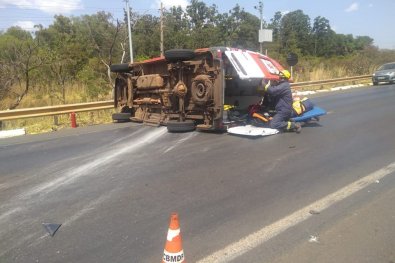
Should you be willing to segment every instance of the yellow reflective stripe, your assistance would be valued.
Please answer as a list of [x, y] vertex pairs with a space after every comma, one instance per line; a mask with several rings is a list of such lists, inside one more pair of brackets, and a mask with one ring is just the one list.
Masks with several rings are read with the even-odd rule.
[[287, 130], [290, 130], [291, 128], [292, 123], [290, 122], [288, 122], [287, 126]]
[[300, 101], [294, 101], [292, 105], [292, 106], [294, 110], [298, 115], [302, 114], [304, 109], [302, 107], [302, 103], [301, 105]]
[[224, 105], [224, 110], [229, 110], [235, 107], [232, 105]]

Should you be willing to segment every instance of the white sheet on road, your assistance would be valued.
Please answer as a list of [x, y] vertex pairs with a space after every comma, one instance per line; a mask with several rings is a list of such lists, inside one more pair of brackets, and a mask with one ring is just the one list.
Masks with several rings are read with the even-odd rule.
[[231, 134], [246, 136], [267, 136], [277, 134], [279, 131], [276, 129], [266, 128], [253, 126], [251, 125], [247, 125], [245, 126], [239, 126], [230, 128], [226, 131]]

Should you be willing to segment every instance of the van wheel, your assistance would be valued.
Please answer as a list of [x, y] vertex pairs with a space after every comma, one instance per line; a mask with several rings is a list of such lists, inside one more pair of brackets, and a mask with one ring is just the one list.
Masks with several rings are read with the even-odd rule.
[[131, 114], [129, 113], [116, 113], [112, 114], [112, 117], [113, 121], [118, 122], [128, 122], [132, 120], [130, 120]]
[[110, 65], [110, 68], [111, 72], [118, 73], [126, 72], [130, 72], [132, 70], [129, 67], [129, 63], [124, 63], [122, 64], [116, 64]]
[[196, 77], [193, 80], [191, 88], [192, 101], [196, 104], [199, 105], [204, 105], [212, 98], [213, 88], [213, 84], [210, 79], [209, 76], [205, 75], [200, 75]]
[[187, 120], [183, 122], [175, 121], [168, 121], [167, 124], [167, 128], [168, 132], [190, 132], [195, 130], [195, 124], [194, 122], [190, 120]]
[[165, 59], [170, 62], [183, 61], [190, 60], [194, 58], [195, 57], [195, 53], [193, 50], [187, 49], [172, 49], [164, 52]]

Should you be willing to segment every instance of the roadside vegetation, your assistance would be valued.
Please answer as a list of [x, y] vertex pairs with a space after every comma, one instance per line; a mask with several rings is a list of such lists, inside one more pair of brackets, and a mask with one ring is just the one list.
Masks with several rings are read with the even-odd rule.
[[[94, 101], [112, 99], [113, 76], [109, 69], [111, 64], [129, 61], [126, 19], [119, 21], [114, 19], [111, 13], [103, 12], [75, 17], [55, 16], [52, 24], [47, 27], [37, 24], [35, 32], [27, 32], [17, 26], [0, 33], [0, 110]], [[379, 50], [374, 44], [374, 40], [368, 36], [358, 36], [338, 34], [332, 30], [328, 19], [320, 16], [312, 19], [301, 10], [296, 10], [285, 14], [277, 11], [270, 21], [264, 21], [264, 28], [273, 29], [273, 42], [263, 44], [264, 51], [284, 65], [288, 54], [292, 52], [298, 55], [299, 63], [293, 68], [295, 81], [317, 80], [359, 75], [371, 74], [378, 65], [395, 60], [395, 50]], [[224, 13], [220, 13], [215, 5], [209, 6], [198, 0], [192, 0], [185, 10], [177, 6], [164, 11], [164, 49], [183, 48], [191, 49], [214, 46], [226, 46], [259, 51], [258, 32], [260, 21], [256, 14], [248, 13], [239, 5]], [[134, 59], [138, 61], [160, 55], [160, 17], [150, 14], [139, 14], [131, 10]], [[29, 127], [34, 126], [31, 131], [50, 130], [69, 125], [67, 115], [56, 118], [46, 118], [3, 123], [7, 128], [17, 126]], [[81, 123], [87, 124], [110, 121], [111, 111], [93, 113], [79, 114]], [[41, 129], [37, 123], [44, 123]]]

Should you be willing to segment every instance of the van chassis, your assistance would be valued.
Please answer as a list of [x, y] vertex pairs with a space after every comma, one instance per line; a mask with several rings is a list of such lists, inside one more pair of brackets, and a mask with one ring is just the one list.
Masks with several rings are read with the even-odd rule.
[[112, 115], [115, 121], [129, 120], [155, 126], [166, 125], [169, 131], [177, 132], [193, 130], [196, 128], [200, 130], [222, 130], [223, 90], [224, 81], [221, 66], [222, 61], [214, 57], [213, 53], [208, 49], [197, 51], [178, 49], [165, 51], [165, 57], [150, 60], [140, 63], [111, 65], [111, 71], [117, 73], [114, 92], [114, 104], [119, 113]]

